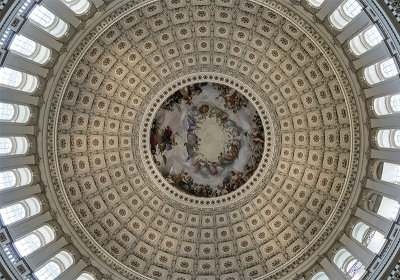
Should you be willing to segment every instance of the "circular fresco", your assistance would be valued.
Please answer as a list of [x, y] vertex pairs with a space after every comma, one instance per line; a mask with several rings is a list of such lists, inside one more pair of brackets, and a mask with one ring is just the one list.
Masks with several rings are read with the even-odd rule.
[[252, 103], [238, 91], [225, 85], [213, 83], [196, 83], [180, 89], [170, 96], [161, 106], [155, 115], [150, 134], [150, 145], [153, 159], [159, 170], [169, 183], [180, 190], [196, 196], [207, 197], [216, 197], [236, 190], [249, 179], [257, 168], [262, 156], [264, 147], [264, 133], [261, 119]]

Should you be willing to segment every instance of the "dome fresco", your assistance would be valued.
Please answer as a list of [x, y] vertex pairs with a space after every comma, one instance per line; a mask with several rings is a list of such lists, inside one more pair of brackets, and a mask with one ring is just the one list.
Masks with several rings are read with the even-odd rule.
[[400, 159], [397, 99], [400, 91], [398, 57], [393, 50], [400, 46], [399, 34], [386, 33], [389, 18], [371, 21], [370, 8], [378, 12], [378, 4], [365, 0], [347, 0], [337, 3], [325, 0], [277, 1], [214, 0], [112, 1], [104, 0], [44, 1], [30, 4], [16, 3], [16, 17], [24, 16], [18, 36], [0, 41], [0, 47], [9, 49], [0, 71], [0, 129], [5, 128], [0, 138], [0, 213], [0, 244], [6, 256], [0, 258], [0, 264], [16, 271], [14, 279], [42, 280], [145, 279], [284, 279], [303, 280], [388, 279], [400, 251], [399, 190]]
[[263, 154], [264, 142], [264, 131], [261, 119], [253, 106], [245, 96], [227, 86], [218, 84], [205, 83], [190, 85], [177, 91], [164, 102], [157, 112], [151, 128], [150, 139], [151, 152], [160, 172], [170, 184], [183, 191], [197, 196], [214, 197], [226, 194], [239, 188], [251, 177], [257, 168]]

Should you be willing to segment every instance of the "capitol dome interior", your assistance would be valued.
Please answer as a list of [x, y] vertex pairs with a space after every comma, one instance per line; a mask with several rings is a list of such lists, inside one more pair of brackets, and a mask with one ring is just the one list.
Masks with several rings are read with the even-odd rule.
[[139, 279], [206, 280], [275, 279], [302, 280], [400, 280], [400, 0], [2, 0], [0, 7], [0, 280], [118, 280]]

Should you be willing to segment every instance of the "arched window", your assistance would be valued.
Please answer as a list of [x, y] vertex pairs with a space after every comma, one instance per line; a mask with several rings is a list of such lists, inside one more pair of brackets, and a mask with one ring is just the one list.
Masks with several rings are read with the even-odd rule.
[[358, 222], [354, 227], [352, 231], [352, 237], [360, 243], [367, 247], [370, 250], [375, 253], [379, 253], [384, 244], [386, 240], [384, 237], [384, 235], [379, 232], [374, 230], [369, 226], [362, 222]]
[[388, 148], [399, 149], [400, 147], [400, 129], [379, 129], [376, 136], [376, 141], [379, 147], [382, 148]]
[[378, 165], [377, 171], [377, 175], [380, 180], [395, 184], [400, 184], [400, 165], [398, 164], [383, 162]]
[[4, 207], [0, 209], [0, 215], [3, 221], [4, 225], [8, 225], [29, 217], [33, 216], [39, 213], [41, 209], [40, 203], [38, 199], [34, 197], [32, 197]]
[[1, 137], [0, 140], [0, 155], [7, 155], [11, 153], [13, 149], [13, 144], [11, 138], [12, 137]]
[[20, 254], [22, 257], [30, 254], [40, 248], [44, 246], [54, 240], [55, 238], [54, 230], [50, 227], [46, 225], [41, 227], [24, 237], [17, 240], [14, 244], [17, 250]]
[[22, 186], [30, 184], [32, 181], [32, 173], [29, 168], [25, 167], [21, 168], [20, 168], [4, 171], [0, 171], [0, 190], [9, 188]]
[[37, 63], [42, 64], [46, 63], [50, 58], [51, 51], [47, 48], [22, 35], [15, 35], [9, 48], [12, 51]]
[[38, 280], [53, 280], [66, 270], [66, 269], [72, 265], [74, 261], [72, 256], [69, 252], [65, 251], [61, 251], [37, 271], [34, 274]]
[[329, 280], [328, 276], [325, 273], [321, 271], [319, 272], [318, 272], [309, 280]]
[[29, 15], [29, 20], [50, 34], [57, 38], [64, 36], [68, 30], [68, 24], [64, 22], [64, 21], [57, 17], [43, 6], [37, 5], [31, 12]]
[[361, 262], [360, 262], [349, 252], [346, 249], [342, 248], [335, 255], [333, 259], [334, 262], [338, 267], [341, 270], [352, 279], [359, 279], [365, 271], [365, 269]]
[[390, 99], [390, 105], [391, 109], [395, 112], [400, 112], [400, 94], [398, 94], [390, 96], [389, 101]]
[[398, 113], [400, 112], [400, 94], [393, 94], [395, 95], [384, 96], [375, 98], [373, 101], [373, 106], [374, 112], [378, 115], [388, 115]]
[[0, 102], [0, 122], [5, 122], [26, 123], [29, 120], [30, 116], [30, 109], [28, 106], [22, 105], [12, 104], [8, 103]]
[[383, 61], [381, 61], [370, 66], [364, 69], [364, 76], [367, 82], [371, 85], [381, 82], [397, 75], [398, 74], [398, 70], [395, 62], [393, 58], [391, 58]]
[[392, 58], [382, 62], [380, 65], [380, 69], [384, 77], [385, 78], [387, 79], [392, 77], [398, 74], [399, 73], [395, 62], [393, 58]]
[[381, 216], [392, 221], [396, 220], [397, 216], [399, 212], [400, 206], [399, 202], [390, 198], [383, 196], [379, 194], [374, 194], [369, 198], [368, 203], [368, 207], [372, 212], [376, 213]]
[[76, 280], [96, 280], [96, 278], [89, 274], [85, 272], [86, 273], [82, 273]]
[[22, 136], [11, 136], [7, 137], [0, 137], [0, 156], [19, 155], [24, 154], [28, 151], [29, 145], [29, 143], [27, 138]]
[[85, 13], [89, 10], [90, 6], [90, 2], [87, 0], [60, 0], [65, 4], [77, 15], [81, 15]]
[[345, 2], [344, 2], [342, 7], [345, 14], [349, 17], [353, 18], [361, 12], [362, 8], [358, 1], [354, 0], [349, 0]]
[[382, 197], [381, 202], [378, 209], [377, 214], [378, 214], [392, 221], [396, 219], [399, 212], [400, 205], [399, 202], [387, 197], [383, 196]]
[[325, 0], [307, 0], [307, 1], [311, 6], [315, 8], [319, 8], [323, 3]]
[[362, 7], [360, 3], [356, 0], [347, 0], [342, 3], [330, 16], [330, 20], [333, 26], [340, 30], [342, 29], [349, 23], [362, 11]]
[[23, 76], [21, 72], [8, 68], [3, 67], [3, 68], [0, 69], [1, 73], [0, 79], [0, 83], [8, 86], [16, 88], [21, 84], [23, 80]]
[[376, 26], [377, 25], [373, 25], [359, 34], [349, 41], [349, 45], [351, 50], [354, 54], [359, 56], [360, 55], [371, 49], [375, 46], [382, 42], [383, 38], [383, 37]]
[[0, 85], [11, 88], [19, 90], [26, 92], [31, 93], [37, 89], [38, 85], [38, 80], [35, 76], [5, 67], [1, 67], [0, 70]]

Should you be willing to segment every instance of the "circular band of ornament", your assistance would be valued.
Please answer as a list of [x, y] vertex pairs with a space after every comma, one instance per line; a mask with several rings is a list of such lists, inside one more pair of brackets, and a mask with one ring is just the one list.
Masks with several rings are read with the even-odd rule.
[[[140, 128], [140, 137], [139, 142], [141, 146], [140, 150], [142, 159], [145, 165], [146, 170], [155, 185], [159, 187], [164, 193], [182, 201], [182, 202], [203, 207], [214, 207], [222, 203], [225, 205], [243, 197], [262, 181], [260, 180], [265, 177], [271, 163], [271, 155], [275, 155], [274, 151], [276, 147], [276, 140], [279, 139], [279, 132], [274, 129], [269, 111], [259, 96], [249, 87], [242, 82], [232, 77], [218, 73], [199, 73], [181, 77], [163, 88], [153, 99], [146, 110]], [[151, 146], [149, 141], [152, 124], [155, 116], [161, 105], [173, 94], [178, 90], [194, 83], [203, 83], [210, 82], [222, 84], [236, 90], [245, 96], [254, 106], [261, 119], [264, 130], [264, 137], [265, 141], [263, 154], [259, 165], [249, 180], [237, 190], [219, 197], [196, 197], [180, 191], [167, 182], [158, 169], [152, 158]]]

